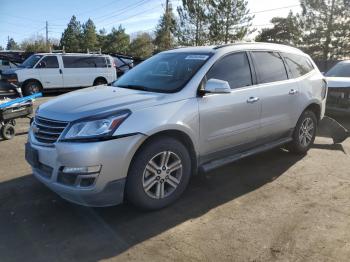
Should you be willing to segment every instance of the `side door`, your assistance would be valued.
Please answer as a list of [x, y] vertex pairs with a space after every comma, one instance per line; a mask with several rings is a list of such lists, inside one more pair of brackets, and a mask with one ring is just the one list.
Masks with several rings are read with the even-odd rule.
[[[280, 53], [284, 58], [290, 76], [295, 79], [299, 87], [299, 92], [297, 97], [297, 104], [293, 112], [294, 124], [295, 126], [302, 113], [308, 105], [310, 101], [310, 94], [314, 94], [314, 90], [320, 90], [324, 83], [323, 77], [318, 74], [312, 74], [316, 72], [316, 71], [311, 61], [306, 57], [304, 55], [288, 53]], [[321, 101], [324, 97], [320, 91], [319, 96]]]
[[39, 62], [36, 67], [36, 68], [39, 72], [41, 82], [44, 88], [62, 88], [63, 86], [63, 81], [62, 70], [60, 69], [58, 59], [56, 55], [47, 55], [49, 56], [44, 56]]
[[93, 76], [91, 76], [91, 67], [89, 64], [89, 56], [67, 55], [63, 55], [62, 57], [64, 68], [63, 67], [64, 83], [64, 87], [68, 88], [79, 87], [84, 87], [92, 85], [92, 81]]
[[215, 79], [223, 80], [228, 82], [232, 90], [229, 94], [208, 94], [198, 98], [200, 121], [200, 145], [201, 163], [206, 162], [214, 159], [223, 157], [247, 149], [253, 145], [259, 132], [259, 128], [261, 105], [259, 97], [260, 93], [259, 87], [254, 85], [254, 80], [248, 55], [246, 52], [237, 52], [225, 56], [217, 61], [209, 71], [206, 76], [206, 80]]
[[297, 82], [293, 79], [289, 79], [284, 61], [280, 54], [278, 52], [268, 51], [252, 51], [251, 56], [253, 60], [261, 93], [260, 94], [262, 110], [261, 113], [261, 126], [259, 138], [262, 143], [289, 136], [295, 124], [294, 121], [293, 113], [298, 105], [298, 99], [299, 87]]

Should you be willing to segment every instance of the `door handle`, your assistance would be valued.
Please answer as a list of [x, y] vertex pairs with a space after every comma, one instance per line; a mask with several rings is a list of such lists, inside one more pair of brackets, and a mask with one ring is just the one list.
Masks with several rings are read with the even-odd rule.
[[61, 68], [60, 70], [59, 68], [59, 73], [62, 74], [63, 73]]
[[294, 89], [291, 89], [289, 92], [290, 95], [294, 95], [298, 93], [298, 90]]
[[260, 100], [259, 99], [258, 97], [250, 97], [247, 101], [247, 103], [254, 103]]

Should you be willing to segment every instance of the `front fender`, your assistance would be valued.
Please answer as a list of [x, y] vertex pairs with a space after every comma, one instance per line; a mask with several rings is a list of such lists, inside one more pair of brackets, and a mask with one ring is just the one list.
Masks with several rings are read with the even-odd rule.
[[183, 132], [191, 139], [197, 153], [198, 151], [199, 129], [199, 123], [198, 104], [196, 98], [192, 98], [159, 105], [138, 110], [132, 113], [122, 124], [117, 130], [114, 135], [123, 135], [133, 133], [141, 133], [150, 136], [163, 131], [174, 130]]

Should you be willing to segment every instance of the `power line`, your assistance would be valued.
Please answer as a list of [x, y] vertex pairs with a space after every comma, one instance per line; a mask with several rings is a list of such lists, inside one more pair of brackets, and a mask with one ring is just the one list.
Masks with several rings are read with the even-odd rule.
[[[80, 16], [80, 15], [92, 12], [96, 12], [94, 11], [99, 10], [115, 3], [117, 3], [115, 2], [119, 0], [113, 0], [113, 1], [106, 3], [108, 4], [101, 5], [93, 9], [86, 10], [76, 14], [76, 16]], [[61, 18], [59, 19], [54, 19], [50, 21], [59, 21], [68, 20], [65, 18]]]
[[268, 12], [273, 11], [284, 9], [298, 7], [300, 7], [300, 5], [290, 5], [292, 6], [287, 6], [276, 8], [263, 10], [252, 12], [248, 12], [248, 14], [255, 14]]
[[[94, 22], [95, 23], [99, 23], [119, 15], [122, 14], [124, 14], [130, 11], [132, 11], [136, 8], [148, 2], [146, 1], [148, 0], [142, 0], [135, 3], [132, 3], [132, 4], [108, 13], [101, 16], [93, 17], [92, 18]], [[68, 25], [66, 24], [51, 24], [51, 26], [56, 27], [65, 27]], [[59, 21], [57, 20], [51, 20], [54, 21]]]
[[135, 8], [142, 6], [145, 3], [147, 3], [147, 0], [142, 0], [127, 6], [117, 11], [118, 12], [113, 11], [113, 12], [106, 15], [101, 16], [97, 17], [94, 18], [95, 21], [100, 22], [107, 20], [123, 13], [127, 13], [127, 12], [135, 10]]
[[[145, 10], [143, 10], [143, 11], [127, 17], [123, 18], [124, 19], [120, 21], [124, 21], [137, 16], [149, 11], [153, 10], [158, 6], [153, 6], [152, 8]], [[113, 22], [105, 24], [103, 25], [106, 26], [116, 23], [114, 20]], [[160, 7], [162, 7], [161, 4]]]
[[11, 17], [20, 18], [18, 19], [23, 19], [37, 23], [42, 23], [42, 21], [36, 20], [31, 19], [33, 18], [24, 17], [16, 15], [11, 14], [11, 15], [5, 12], [0, 12], [0, 14]]

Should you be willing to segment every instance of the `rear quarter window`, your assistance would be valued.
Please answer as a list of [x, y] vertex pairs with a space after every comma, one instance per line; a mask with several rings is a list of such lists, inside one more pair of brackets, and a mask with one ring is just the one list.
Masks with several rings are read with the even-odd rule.
[[258, 77], [259, 83], [267, 83], [286, 80], [288, 79], [287, 73], [282, 57], [277, 52], [261, 51], [253, 51], [252, 54]]
[[301, 55], [293, 54], [283, 53], [283, 57], [284, 57], [289, 70], [292, 75], [296, 78], [304, 75], [312, 71], [314, 68], [311, 62], [308, 58]]
[[75, 56], [63, 56], [62, 59], [63, 59], [64, 67], [67, 68], [106, 68], [107, 66], [106, 58], [104, 57]]

